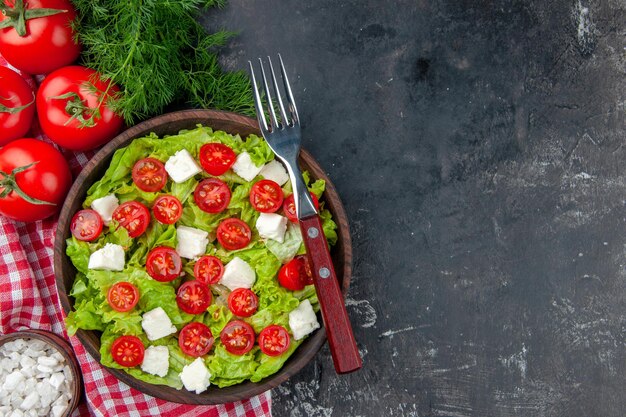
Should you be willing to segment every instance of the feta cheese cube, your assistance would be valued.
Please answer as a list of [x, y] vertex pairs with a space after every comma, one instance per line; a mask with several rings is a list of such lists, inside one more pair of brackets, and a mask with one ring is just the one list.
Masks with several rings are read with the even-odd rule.
[[317, 317], [308, 299], [306, 299], [300, 303], [298, 307], [289, 313], [289, 327], [290, 327], [295, 340], [299, 340], [320, 327]]
[[52, 407], [52, 416], [55, 417], [59, 417], [63, 416], [66, 411], [68, 407], [68, 405], [56, 405]]
[[176, 228], [177, 234], [177, 245], [176, 250], [179, 255], [184, 258], [191, 259], [197, 258], [205, 253], [208, 242], [208, 232], [196, 228], [184, 226], [179, 226]]
[[253, 163], [251, 159], [250, 154], [245, 151], [238, 155], [235, 162], [232, 167], [233, 171], [238, 175], [247, 181], [250, 181], [256, 177], [259, 173], [262, 170], [263, 166], [258, 167]]
[[24, 375], [18, 370], [16, 370], [6, 376], [6, 378], [2, 387], [4, 390], [11, 391], [13, 390], [25, 380]]
[[156, 340], [174, 333], [177, 331], [175, 327], [161, 306], [156, 308], [143, 314], [142, 319], [142, 327], [150, 341]]
[[261, 238], [272, 239], [278, 241], [279, 243], [283, 243], [285, 233], [287, 229], [288, 220], [286, 217], [273, 213], [261, 213], [256, 222], [256, 227]]
[[289, 180], [289, 176], [285, 168], [280, 162], [276, 160], [272, 160], [263, 167], [259, 173], [262, 176], [266, 179], [271, 180], [277, 183], [281, 186], [285, 184]]
[[150, 346], [145, 351], [143, 361], [140, 368], [145, 372], [162, 377], [167, 375], [169, 368], [169, 349], [165, 346]]
[[202, 358], [198, 358], [193, 362], [185, 366], [180, 374], [181, 381], [182, 381], [185, 388], [190, 391], [194, 391], [199, 394], [205, 391], [210, 384], [210, 379], [211, 375]]
[[239, 288], [251, 288], [254, 284], [256, 280], [256, 276], [255, 272], [249, 264], [238, 257], [235, 257], [225, 265], [224, 272], [220, 282], [221, 284], [227, 286], [231, 291]]
[[191, 178], [202, 171], [202, 169], [197, 163], [190, 153], [185, 149], [184, 149], [177, 152], [166, 161], [165, 168], [172, 180], [177, 183], [181, 183]]
[[25, 397], [20, 406], [21, 410], [29, 410], [35, 406], [39, 400], [39, 393], [36, 391], [32, 391]]
[[96, 269], [114, 271], [123, 271], [125, 264], [125, 255], [123, 247], [117, 244], [107, 243], [104, 247], [91, 254], [88, 265], [88, 269]]
[[119, 201], [115, 194], [109, 194], [109, 195], [99, 198], [93, 201], [90, 207], [97, 212], [101, 217], [105, 225], [109, 225], [112, 219], [112, 214], [119, 205]]
[[49, 381], [50, 385], [57, 389], [62, 385], [65, 380], [65, 375], [61, 372], [57, 372], [53, 374], [52, 374]]

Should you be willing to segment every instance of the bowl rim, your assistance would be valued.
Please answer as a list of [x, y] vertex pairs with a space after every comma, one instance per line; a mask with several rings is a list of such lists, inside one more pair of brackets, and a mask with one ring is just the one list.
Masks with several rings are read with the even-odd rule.
[[[109, 368], [101, 365], [99, 349], [88, 341], [95, 332], [79, 329], [76, 335], [88, 353], [105, 369], [121, 381], [143, 393], [165, 400], [183, 404], [214, 405], [243, 400], [262, 393], [279, 385], [298, 372], [316, 355], [326, 340], [325, 328], [322, 322], [319, 330], [305, 340], [308, 349], [299, 355], [296, 364], [294, 355], [285, 362], [279, 371], [256, 383], [245, 381], [230, 387], [210, 389], [201, 394], [197, 394], [161, 385], [149, 384], [136, 379], [121, 369]], [[134, 139], [147, 135], [156, 127], [161, 127], [163, 123], [176, 122], [178, 117], [189, 121], [188, 130], [199, 124], [219, 130], [223, 130], [210, 124], [234, 123], [256, 135], [261, 136], [257, 121], [247, 116], [225, 111], [202, 109], [191, 109], [162, 114], [133, 126], [122, 132], [97, 152], [85, 166], [75, 180], [68, 194], [82, 200], [85, 195], [78, 192], [92, 171], [99, 169], [104, 163], [108, 167], [115, 150], [130, 143]], [[314, 178], [326, 180], [326, 196], [333, 196], [333, 218], [338, 224], [339, 239], [343, 250], [343, 275], [339, 277], [343, 296], [347, 295], [352, 272], [352, 246], [346, 212], [335, 187], [319, 164], [305, 149], [301, 149], [299, 161], [315, 172]], [[65, 313], [68, 314], [73, 304], [69, 297], [69, 290], [65, 286], [63, 274], [63, 263], [66, 247], [65, 240], [69, 235], [69, 224], [72, 217], [72, 201], [67, 197], [61, 210], [55, 238], [54, 259], [55, 278], [60, 302]], [[302, 350], [302, 345], [295, 351]]]
[[72, 386], [73, 396], [69, 404], [68, 409], [64, 415], [69, 416], [79, 405], [83, 390], [82, 376], [79, 363], [72, 347], [68, 341], [62, 337], [49, 331], [38, 329], [29, 329], [27, 330], [21, 330], [0, 335], [0, 346], [17, 339], [27, 339], [31, 338], [43, 341], [53, 346], [65, 359], [71, 371], [73, 379]]

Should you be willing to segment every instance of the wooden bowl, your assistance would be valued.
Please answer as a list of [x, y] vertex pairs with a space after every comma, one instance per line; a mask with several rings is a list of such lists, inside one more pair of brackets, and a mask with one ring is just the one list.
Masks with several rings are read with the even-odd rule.
[[52, 346], [61, 353], [69, 366], [73, 379], [71, 386], [72, 396], [67, 412], [62, 416], [66, 417], [70, 416], [77, 407], [82, 393], [82, 381], [80, 368], [78, 362], [70, 345], [65, 339], [51, 332], [40, 330], [32, 329], [30, 330], [20, 331], [0, 336], [0, 347], [8, 342], [19, 339], [35, 339], [40, 340]]
[[[160, 136], [177, 133], [181, 130], [194, 128], [198, 124], [245, 137], [251, 134], [261, 135], [256, 120], [238, 114], [208, 110], [185, 110], [162, 115], [141, 123], [123, 132], [101, 149], [89, 162], [82, 171], [70, 190], [60, 214], [54, 249], [54, 264], [57, 286], [62, 306], [66, 314], [71, 310], [73, 302], [68, 295], [75, 277], [76, 270], [66, 255], [66, 240], [70, 235], [70, 224], [73, 214], [79, 210], [89, 187], [102, 176], [108, 167], [114, 151], [127, 145], [133, 140], [153, 132]], [[108, 370], [119, 379], [132, 387], [149, 395], [173, 402], [191, 404], [220, 404], [245, 399], [275, 387], [296, 373], [310, 361], [325, 342], [326, 335], [323, 327], [305, 340], [277, 373], [257, 383], [245, 382], [231, 387], [219, 388], [212, 386], [202, 394], [198, 394], [165, 386], [148, 384], [138, 380], [121, 370], [108, 368]], [[338, 241], [331, 252], [338, 277], [345, 297], [350, 281], [352, 265], [352, 250], [347, 217], [335, 188], [319, 165], [308, 152], [302, 149], [299, 161], [301, 168], [309, 171], [313, 178], [326, 180], [324, 199], [338, 226]], [[89, 353], [99, 361], [100, 333], [95, 331], [78, 330], [77, 335]]]

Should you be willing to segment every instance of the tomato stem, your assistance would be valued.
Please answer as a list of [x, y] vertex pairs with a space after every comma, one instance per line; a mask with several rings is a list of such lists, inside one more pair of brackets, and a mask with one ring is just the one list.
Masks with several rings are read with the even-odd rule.
[[0, 5], [0, 12], [6, 17], [0, 24], [0, 29], [11, 27], [15, 29], [19, 36], [23, 37], [27, 35], [26, 26], [26, 21], [32, 19], [50, 16], [67, 12], [67, 10], [46, 8], [27, 9], [23, 0], [16, 0], [13, 7], [7, 6], [3, 1]]
[[66, 102], [65, 112], [71, 117], [63, 124], [66, 126], [73, 120], [77, 120], [80, 124], [80, 128], [89, 127], [94, 127], [96, 123], [96, 119], [101, 117], [100, 108], [95, 108], [95, 109], [85, 105], [85, 103], [77, 93], [73, 92], [69, 92], [58, 96], [48, 97], [51, 99], [71, 99]]
[[15, 107], [11, 107], [5, 106], [6, 105], [0, 103], [0, 113], [3, 113], [16, 114], [32, 105], [35, 101], [34, 97], [33, 96], [33, 100], [29, 103], [22, 106]]
[[2, 190], [0, 193], [0, 198], [5, 198], [12, 192], [14, 192], [23, 199], [28, 202], [35, 205], [57, 205], [54, 203], [45, 201], [34, 198], [26, 194], [19, 186], [16, 181], [16, 174], [26, 171], [38, 163], [40, 161], [37, 161], [30, 164], [13, 169], [10, 174], [5, 173], [4, 171], [0, 170], [0, 175], [4, 177], [0, 179], [0, 187]]

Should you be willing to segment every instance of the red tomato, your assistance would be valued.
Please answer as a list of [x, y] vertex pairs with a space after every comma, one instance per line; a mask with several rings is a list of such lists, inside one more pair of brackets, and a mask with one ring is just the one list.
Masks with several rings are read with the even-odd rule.
[[118, 338], [114, 341], [111, 347], [111, 354], [115, 362], [124, 367], [134, 367], [140, 365], [143, 361], [145, 350], [143, 343], [138, 337], [125, 335]]
[[9, 68], [0, 66], [0, 145], [6, 144], [12, 140], [22, 137], [28, 132], [31, 126], [35, 111], [34, 98], [35, 96], [33, 90], [26, 81], [17, 73]]
[[89, 242], [93, 241], [99, 237], [103, 228], [103, 222], [101, 216], [94, 210], [87, 209], [85, 210], [81, 210], [75, 214], [72, 220], [70, 228], [72, 234], [76, 239]]
[[60, 208], [71, 185], [72, 179], [68, 164], [61, 153], [54, 146], [36, 139], [18, 139], [0, 148], [0, 171], [5, 174], [0, 179], [0, 214], [18, 221], [30, 222], [43, 219], [56, 213]]
[[79, 66], [67, 66], [59, 69], [47, 76], [39, 87], [36, 100], [38, 117], [42, 130], [53, 141], [64, 148], [81, 151], [97, 148], [112, 139], [120, 131], [124, 120], [110, 109], [107, 102], [120, 90], [109, 82], [104, 82], [94, 70]]
[[236, 355], [242, 355], [250, 351], [254, 345], [255, 335], [253, 328], [247, 323], [239, 320], [235, 320], [228, 323], [220, 333], [220, 339], [226, 350], [230, 353]]
[[220, 244], [227, 250], [236, 250], [244, 248], [250, 243], [251, 237], [251, 231], [248, 225], [240, 219], [234, 218], [229, 218], [222, 221], [217, 228], [217, 238]]
[[[294, 194], [292, 194], [285, 198], [283, 204], [283, 209], [286, 217], [292, 222], [297, 223], [298, 221], [295, 205], [295, 199]], [[316, 210], [319, 209], [319, 201], [317, 197], [314, 193], [310, 192], [310, 195]]]
[[154, 248], [150, 251], [146, 259], [146, 269], [148, 274], [157, 281], [162, 282], [169, 282], [180, 276], [182, 269], [182, 262], [180, 257], [176, 251], [172, 248], [164, 246]]
[[[74, 42], [74, 33], [71, 28], [71, 23], [76, 17], [75, 9], [69, 0], [6, 0], [2, 2], [7, 6], [7, 11], [0, 14], [0, 21], [3, 25], [8, 19], [13, 21], [10, 26], [0, 30], [0, 52], [9, 63], [20, 70], [33, 74], [46, 74], [60, 67], [71, 64], [78, 58], [80, 51], [80, 46]], [[55, 9], [54, 13], [46, 16], [28, 18], [39, 9]], [[12, 16], [18, 16], [25, 10], [25, 25], [20, 25], [20, 19]]]
[[162, 162], [154, 158], [145, 158], [136, 162], [132, 170], [132, 178], [135, 185], [140, 189], [147, 192], [156, 192], [161, 190], [167, 183], [167, 173]]
[[155, 219], [163, 224], [173, 224], [177, 222], [182, 215], [183, 208], [181, 202], [175, 197], [171, 195], [162, 195], [157, 198], [154, 203], [152, 209]]
[[254, 292], [246, 288], [239, 288], [234, 290], [229, 294], [228, 301], [228, 306], [232, 313], [240, 317], [249, 317], [257, 311], [258, 305], [258, 299]]
[[176, 299], [178, 306], [184, 311], [190, 314], [199, 314], [204, 312], [212, 302], [212, 295], [207, 285], [197, 280], [196, 280], [186, 282], [179, 287]]
[[227, 208], [231, 198], [231, 192], [227, 184], [219, 179], [215, 178], [211, 178], [201, 181], [196, 188], [194, 194], [194, 199], [199, 208], [204, 211], [210, 213], [218, 213]]
[[122, 312], [130, 311], [139, 302], [139, 295], [138, 290], [134, 285], [129, 282], [117, 282], [111, 286], [107, 293], [107, 302], [114, 310]]
[[130, 237], [134, 238], [139, 236], [145, 232], [150, 222], [150, 213], [146, 206], [136, 201], [128, 201], [118, 206], [113, 212], [112, 217], [115, 220], [123, 227], [127, 229]]
[[226, 145], [219, 143], [211, 143], [203, 145], [200, 149], [199, 156], [200, 162], [205, 171], [210, 174], [216, 176], [224, 174], [234, 163], [236, 159], [236, 154], [231, 148]]
[[221, 260], [214, 256], [206, 255], [199, 258], [194, 267], [194, 275], [197, 280], [206, 284], [217, 284], [223, 276], [224, 270], [224, 266]]
[[285, 352], [289, 348], [290, 342], [290, 337], [287, 331], [284, 327], [277, 325], [270, 325], [265, 328], [259, 333], [258, 342], [260, 348], [263, 353], [269, 356], [277, 356]]
[[191, 322], [181, 329], [178, 340], [179, 345], [182, 351], [186, 354], [195, 357], [199, 357], [208, 353], [213, 345], [214, 339], [211, 331], [205, 324], [198, 322]]
[[282, 205], [284, 197], [283, 192], [279, 184], [271, 180], [264, 179], [257, 182], [252, 186], [249, 197], [252, 205], [258, 212], [271, 213], [277, 211]]
[[281, 267], [278, 276], [278, 280], [281, 286], [293, 291], [302, 290], [305, 286], [313, 283], [312, 276], [308, 260], [305, 255], [299, 255]]

